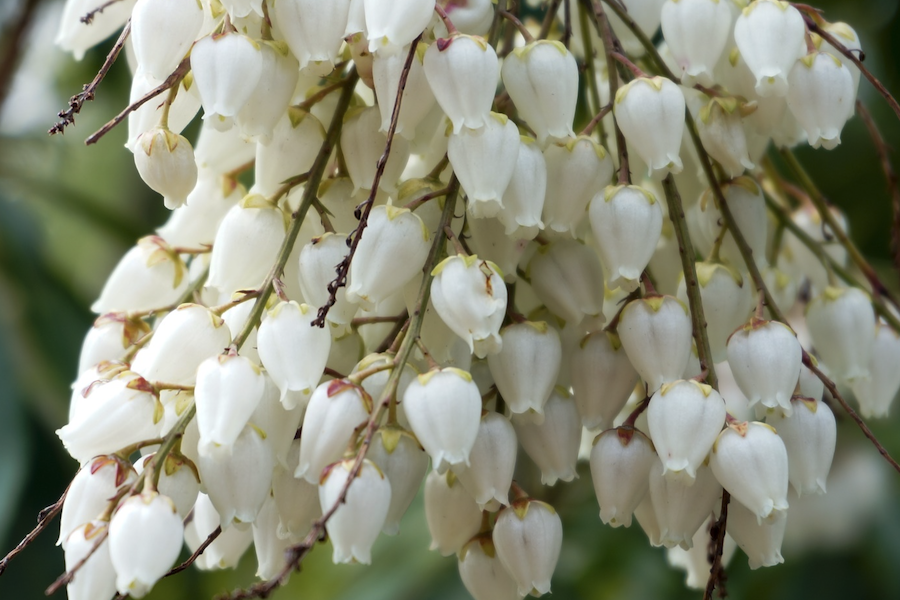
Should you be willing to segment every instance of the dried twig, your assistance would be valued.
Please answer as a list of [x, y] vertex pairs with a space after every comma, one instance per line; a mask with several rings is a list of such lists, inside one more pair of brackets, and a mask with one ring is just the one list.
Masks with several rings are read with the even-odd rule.
[[9, 562], [31, 544], [47, 527], [61, 510], [68, 491], [68, 486], [58, 500], [53, 504], [43, 509], [38, 516], [38, 522], [35, 528], [24, 537], [15, 548], [6, 555], [0, 562], [0, 574], [1, 576], [7, 567]]
[[80, 22], [88, 25], [92, 24], [93, 20], [96, 16], [104, 11], [108, 7], [121, 1], [122, 0], [109, 0], [99, 6], [90, 11], [81, 17], [80, 18]]
[[202, 554], [218, 537], [222, 532], [221, 526], [217, 526], [201, 544], [193, 554], [181, 564], [171, 569], [164, 577], [168, 577], [178, 573], [186, 569], [194, 563]]

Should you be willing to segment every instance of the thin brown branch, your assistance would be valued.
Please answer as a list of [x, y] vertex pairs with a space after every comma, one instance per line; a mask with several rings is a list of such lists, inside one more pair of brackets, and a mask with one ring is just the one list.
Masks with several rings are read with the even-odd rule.
[[164, 577], [168, 577], [183, 571], [193, 564], [203, 553], [218, 537], [222, 532], [221, 526], [217, 526], [201, 544], [191, 556], [178, 566], [172, 568]]
[[727, 522], [728, 505], [730, 501], [730, 495], [727, 491], [723, 490], [720, 513], [719, 517], [710, 528], [710, 573], [704, 593], [703, 600], [712, 600], [714, 589], [719, 588], [719, 598], [726, 597], [725, 586], [725, 574], [722, 563]]
[[51, 135], [64, 133], [67, 126], [75, 123], [75, 114], [79, 114], [85, 102], [94, 100], [96, 89], [106, 76], [123, 48], [132, 28], [130, 18], [126, 23], [121, 33], [97, 74], [91, 82], [84, 86], [82, 91], [70, 98], [68, 108], [56, 115], [61, 119], [47, 132]]
[[501, 10], [497, 13], [512, 23], [519, 31], [525, 40], [526, 43], [530, 43], [534, 41], [534, 38], [525, 25], [519, 20], [517, 16], [506, 10]]
[[0, 576], [5, 571], [10, 561], [28, 547], [47, 527], [61, 510], [68, 491], [68, 486], [58, 500], [53, 504], [43, 509], [38, 516], [38, 522], [35, 528], [22, 539], [13, 550], [8, 553], [0, 562]]
[[85, 556], [74, 565], [72, 569], [68, 570], [56, 579], [45, 591], [45, 595], [49, 596], [55, 593], [61, 588], [71, 582], [75, 575], [93, 555], [97, 550], [105, 541], [108, 536], [109, 530], [108, 524], [95, 539], [93, 545]]
[[613, 106], [612, 101], [610, 103], [600, 109], [594, 116], [584, 129], [577, 135], [581, 136], [590, 136], [597, 124], [612, 110]]
[[26, 34], [29, 30], [38, 4], [41, 0], [26, 0], [17, 18], [2, 33], [2, 37], [5, 41], [4, 53], [0, 61], [0, 110], [2, 108], [10, 89], [25, 44]]
[[109, 0], [99, 6], [90, 11], [81, 17], [80, 18], [80, 22], [84, 24], [88, 25], [92, 24], [93, 20], [96, 16], [104, 11], [108, 7], [121, 1], [122, 0]]
[[538, 36], [538, 39], [545, 39], [548, 37], [560, 5], [563, 0], [552, 0], [549, 5]]

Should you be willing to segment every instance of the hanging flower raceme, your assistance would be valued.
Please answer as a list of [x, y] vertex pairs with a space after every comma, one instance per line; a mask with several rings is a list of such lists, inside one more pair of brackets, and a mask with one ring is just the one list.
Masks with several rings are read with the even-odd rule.
[[679, 174], [683, 167], [679, 153], [684, 127], [685, 99], [678, 86], [669, 80], [661, 77], [648, 78], [639, 77], [619, 89], [614, 100], [614, 116], [628, 143], [648, 166], [650, 175], [659, 176], [669, 173]]

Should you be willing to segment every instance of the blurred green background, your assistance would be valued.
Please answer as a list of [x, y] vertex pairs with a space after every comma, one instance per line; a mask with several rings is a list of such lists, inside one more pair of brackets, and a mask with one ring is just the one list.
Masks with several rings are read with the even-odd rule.
[[[94, 320], [88, 308], [115, 262], [136, 239], [163, 223], [168, 214], [157, 197], [141, 183], [124, 146], [125, 128], [117, 129], [95, 146], [85, 147], [82, 140], [126, 105], [130, 78], [125, 63], [117, 64], [65, 137], [45, 134], [68, 97], [94, 76], [112, 42], [108, 40], [77, 63], [51, 45], [63, 2], [55, 0], [1, 0], [0, 5], [0, 61], [9, 57], [16, 20], [26, 3], [35, 8], [4, 103], [0, 96], [0, 553], [5, 553], [33, 527], [38, 511], [56, 500], [76, 469], [53, 432], [64, 423], [82, 337]], [[883, 464], [852, 424], [841, 418], [836, 472], [841, 465], [841, 481], [832, 481], [827, 502], [811, 507], [803, 519], [790, 517], [802, 531], [789, 534], [784, 565], [751, 573], [740, 551], [728, 567], [728, 591], [731, 598], [900, 598], [900, 479]], [[612, 530], [600, 524], [589, 474], [583, 464], [578, 481], [548, 489], [526, 480], [526, 489], [537, 491], [557, 507], [565, 522], [565, 543], [552, 589], [556, 599], [657, 598], [696, 598], [700, 594], [683, 587], [683, 573], [667, 566], [664, 550], [651, 548], [639, 527]], [[371, 567], [330, 565], [330, 547], [319, 547], [276, 599], [446, 600], [468, 598], [456, 574], [456, 560], [427, 551], [429, 540], [419, 499], [404, 520], [400, 537], [379, 540]], [[877, 156], [860, 119], [853, 119], [844, 130], [841, 147], [831, 152], [802, 149], [797, 152], [827, 195], [847, 212], [854, 239], [895, 288], [897, 279], [888, 258], [890, 208]], [[868, 65], [895, 95], [900, 95], [900, 18], [897, 0], [823, 0], [816, 3], [830, 20], [846, 20], [860, 33]], [[43, 597], [43, 590], [64, 568], [54, 525], [0, 576], [0, 598], [29, 600]], [[199, 574], [194, 569], [158, 584], [151, 599], [201, 599], [252, 582], [256, 566], [252, 552], [245, 555], [237, 571]], [[860, 92], [890, 145], [900, 146], [900, 122], [864, 80]], [[895, 455], [900, 455], [900, 410], [890, 417], [871, 426]]]

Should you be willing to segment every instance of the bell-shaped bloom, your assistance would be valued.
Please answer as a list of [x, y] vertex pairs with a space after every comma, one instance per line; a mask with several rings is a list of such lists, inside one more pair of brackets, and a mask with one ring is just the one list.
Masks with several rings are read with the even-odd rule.
[[638, 287], [641, 274], [649, 263], [657, 246], [662, 230], [663, 214], [659, 203], [652, 193], [638, 186], [610, 186], [592, 198], [589, 210], [590, 221], [596, 242], [597, 249], [608, 276], [608, 286], [612, 289], [618, 287], [630, 292]]
[[295, 392], [289, 394], [295, 397], [296, 407], [287, 410], [280, 400], [281, 392], [267, 372], [264, 372], [265, 390], [258, 406], [249, 420], [260, 429], [272, 443], [273, 450], [279, 465], [284, 466], [287, 462], [287, 456], [304, 416], [307, 405], [308, 396]]
[[[842, 22], [825, 22], [822, 28], [832, 35], [852, 53], [858, 53], [862, 51], [860, 39], [857, 33], [849, 24]], [[851, 72], [853, 96], [848, 108], [851, 118], [855, 112], [855, 100], [858, 91], [861, 73], [858, 67], [847, 57], [830, 44], [826, 42], [818, 48], [836, 57]], [[811, 36], [815, 42], [816, 36]]]
[[[707, 522], [697, 529], [691, 541], [691, 548], [687, 550], [678, 545], [667, 549], [667, 562], [673, 567], [686, 571], [685, 586], [694, 590], [702, 590], [706, 588], [710, 570], [708, 543], [710, 538], [709, 527], [714, 518], [710, 517]], [[729, 564], [737, 548], [736, 544], [731, 536], [726, 533], [724, 540], [721, 564], [725, 565]]]
[[459, 134], [463, 127], [478, 129], [487, 124], [496, 91], [499, 74], [499, 62], [494, 48], [481, 37], [457, 34], [445, 39], [438, 39], [425, 53], [423, 65], [426, 77], [437, 102], [452, 123], [454, 133]]
[[697, 469], [695, 481], [690, 485], [674, 480], [663, 475], [663, 467], [661, 461], [655, 461], [649, 475], [650, 495], [660, 529], [660, 543], [668, 548], [679, 546], [687, 551], [693, 544], [693, 536], [717, 509], [722, 493], [722, 487], [708, 466], [702, 465]]
[[196, 185], [188, 196], [185, 204], [172, 212], [165, 224], [157, 229], [158, 234], [172, 246], [179, 246], [187, 248], [198, 248], [204, 245], [212, 246], [219, 225], [227, 212], [246, 195], [246, 190], [234, 181], [229, 181], [208, 168], [199, 170]]
[[[182, 79], [176, 96], [169, 105], [165, 102], [147, 102], [128, 114], [128, 139], [124, 146], [133, 152], [137, 149], [137, 140], [140, 135], [159, 126], [164, 109], [168, 109], [168, 128], [175, 133], [181, 133], [193, 119], [202, 106], [195, 87]], [[153, 77], [139, 69], [133, 76], [129, 98], [130, 102], [134, 103], [142, 98], [149, 92], [162, 84], [166, 77], [158, 78]]]
[[478, 434], [481, 412], [481, 395], [469, 372], [450, 367], [419, 375], [408, 387], [402, 399], [405, 414], [415, 435], [431, 457], [434, 467], [443, 471], [447, 466], [462, 463], [470, 465], [469, 456]]
[[651, 546], [658, 547], [662, 545], [660, 539], [661, 533], [650, 494], [647, 494], [639, 505], [635, 509], [633, 515], [642, 529], [645, 533]]
[[119, 593], [137, 598], [145, 596], [173, 565], [181, 551], [184, 527], [172, 501], [167, 497], [155, 492], [145, 491], [126, 500], [113, 516], [109, 526], [108, 550], [116, 575], [116, 588]]
[[498, 332], [507, 309], [507, 290], [498, 266], [474, 256], [455, 255], [447, 258], [434, 268], [431, 289], [432, 304], [444, 323], [469, 345], [470, 350], [480, 358], [500, 352], [503, 340]]
[[264, 504], [252, 526], [253, 543], [257, 561], [257, 566], [256, 576], [264, 580], [276, 577], [284, 567], [284, 552], [292, 542], [278, 537], [279, 516], [274, 499], [269, 497]]
[[488, 356], [488, 364], [493, 378], [498, 390], [513, 413], [523, 413], [532, 412], [542, 416], [544, 405], [556, 385], [562, 362], [562, 346], [558, 332], [545, 322], [528, 322], [511, 324], [502, 331], [501, 336], [503, 342], [500, 353]]
[[363, 0], [365, 23], [370, 52], [394, 53], [411, 43], [429, 24], [433, 16], [434, 6], [431, 0]]
[[517, 585], [503, 566], [496, 554], [496, 549], [489, 533], [477, 536], [463, 546], [459, 553], [458, 564], [460, 577], [466, 589], [475, 600], [521, 600]]
[[299, 463], [294, 473], [295, 477], [303, 477], [310, 483], [318, 483], [322, 471], [327, 465], [340, 459], [351, 441], [351, 436], [356, 428], [368, 420], [371, 407], [371, 399], [365, 391], [346, 380], [332, 380], [319, 385], [311, 397], [304, 417], [301, 438]]
[[576, 228], [585, 215], [586, 209], [592, 198], [601, 190], [611, 182], [614, 168], [613, 161], [604, 148], [588, 136], [579, 136], [566, 138], [549, 146], [544, 152], [547, 169], [547, 189], [543, 212], [543, 221], [546, 227], [557, 232], [569, 232], [574, 238]]
[[475, 218], [497, 216], [503, 208], [502, 199], [514, 173], [520, 146], [518, 129], [515, 124], [504, 115], [492, 112], [479, 129], [464, 128], [458, 133], [451, 133], [448, 143], [447, 156], [469, 200], [469, 209]]
[[[900, 361], [900, 335], [883, 322], [879, 322], [876, 328], [876, 334], [870, 359], [868, 365], [869, 377], [856, 379], [852, 384], [852, 389], [859, 403], [862, 415], [866, 418], [887, 416], [890, 407], [900, 388], [900, 369], [896, 368]], [[815, 381], [820, 381], [814, 376]], [[821, 395], [815, 398], [820, 399]]]
[[[371, 190], [377, 170], [377, 164], [384, 152], [386, 145], [386, 134], [380, 130], [381, 117], [377, 105], [360, 110], [348, 112], [341, 133], [341, 148], [350, 178], [354, 186], [354, 193], [359, 190]], [[409, 143], [403, 137], [394, 137], [391, 147], [391, 151], [379, 182], [379, 188], [392, 194], [396, 192], [396, 185], [410, 157]]]
[[795, 334], [788, 326], [776, 321], [764, 321], [753, 318], [750, 322], [733, 333], [729, 339], [727, 349], [728, 361], [737, 384], [752, 406], [758, 402], [769, 409], [779, 407], [788, 417], [792, 410], [791, 399], [798, 381], [802, 360], [802, 348]]
[[108, 540], [103, 540], [95, 551], [94, 547], [100, 536], [106, 532], [109, 524], [103, 521], [90, 521], [78, 527], [68, 536], [64, 549], [66, 571], [71, 571], [75, 566], [79, 565], [78, 575], [67, 584], [66, 591], [69, 600], [93, 600], [97, 598], [109, 598], [116, 594], [116, 574], [111, 561]]
[[264, 15], [262, 5], [264, 0], [220, 0], [223, 7], [232, 19], [253, 19]]
[[298, 59], [300, 69], [304, 69], [311, 65], [310, 69], [317, 75], [326, 75], [331, 72], [337, 60], [349, 18], [350, 0], [339, 0], [324, 2], [317, 0], [286, 0], [281, 2], [276, 2], [272, 8], [279, 27], [292, 53]]
[[[178, 513], [182, 518], [186, 518], [193, 508], [198, 496], [200, 483], [196, 468], [185, 456], [171, 452], [166, 457], [160, 470], [157, 491], [172, 500]], [[142, 474], [155, 455], [154, 453], [140, 457], [134, 466], [138, 475]]]
[[[516, 239], [512, 236], [506, 234], [506, 228], [499, 218], [471, 218], [466, 221], [470, 237], [469, 246], [474, 253], [484, 260], [497, 265], [506, 283], [513, 283], [518, 280], [517, 268], [528, 246], [529, 239]], [[537, 236], [537, 228], [528, 228]], [[519, 229], [518, 232], [525, 236], [525, 229]]]
[[260, 45], [251, 38], [236, 32], [204, 37], [195, 44], [191, 52], [191, 64], [193, 76], [204, 108], [204, 120], [209, 120], [216, 129], [229, 129], [237, 115], [253, 94], [261, 78], [263, 63], [263, 57]]
[[603, 523], [616, 527], [622, 526], [630, 527], [634, 510], [648, 492], [650, 470], [657, 459], [652, 443], [646, 435], [630, 426], [624, 426], [604, 431], [594, 441], [590, 456], [591, 473], [595, 492], [600, 508], [600, 517]]
[[524, 596], [531, 593], [538, 595], [550, 592], [551, 579], [557, 563], [562, 543], [562, 524], [559, 516], [553, 507], [546, 503], [526, 498], [515, 502], [509, 507], [499, 513], [493, 532], [492, 538], [500, 561], [516, 582], [519, 595]]
[[350, 302], [359, 303], [364, 309], [371, 310], [380, 302], [398, 291], [418, 273], [422, 270], [427, 258], [430, 236], [420, 217], [407, 209], [389, 205], [373, 207], [367, 225], [350, 266], [346, 297]]
[[621, 342], [630, 361], [648, 387], [648, 393], [654, 393], [665, 383], [679, 380], [684, 371], [691, 353], [692, 327], [688, 309], [682, 302], [671, 296], [657, 296], [630, 301], [622, 311], [617, 329]]
[[[335, 267], [342, 261], [349, 251], [346, 234], [329, 233], [315, 238], [301, 249], [299, 258], [298, 281], [304, 298], [309, 305], [317, 308], [325, 305], [329, 298], [328, 285], [335, 277]], [[330, 322], [336, 324], [349, 324], [359, 308], [347, 300], [345, 286], [336, 290], [335, 301], [326, 318]]]
[[[664, 0], [620, 0], [619, 4], [623, 6], [638, 27], [652, 40], [661, 22], [661, 12]], [[646, 51], [638, 38], [633, 34], [628, 26], [611, 10], [607, 8], [606, 13], [614, 34], [618, 37], [625, 51], [632, 56], [642, 56]], [[596, 38], [595, 47], [602, 47], [602, 41]]]
[[196, 380], [196, 370], [205, 359], [220, 354], [231, 342], [231, 334], [223, 320], [207, 308], [196, 304], [183, 304], [165, 316], [157, 326], [153, 337], [148, 346], [139, 353], [132, 364], [132, 368], [147, 380], [184, 385], [193, 385]]
[[62, 507], [60, 521], [60, 533], [56, 544], [67, 548], [69, 535], [79, 527], [90, 522], [107, 509], [110, 499], [115, 497], [117, 490], [123, 486], [133, 484], [137, 474], [128, 462], [114, 455], [99, 456], [88, 462], [76, 473], [71, 482]]
[[473, 497], [482, 510], [499, 505], [509, 505], [508, 494], [512, 481], [518, 447], [514, 428], [506, 417], [496, 412], [488, 412], [482, 417], [477, 436], [470, 454], [470, 465], [458, 464], [452, 467], [461, 484]]
[[[59, 27], [54, 43], [66, 52], [71, 52], [76, 60], [80, 61], [88, 49], [99, 43], [121, 28], [129, 18], [135, 4], [135, 0], [127, 0], [106, 6], [106, 0], [71, 0], [65, 2], [60, 20]], [[90, 24], [85, 23], [80, 20], [89, 12], [93, 12], [104, 5], [104, 10], [96, 12]]]
[[124, 313], [107, 313], [97, 318], [83, 341], [79, 361], [78, 372], [79, 374], [103, 361], [117, 361], [124, 358], [129, 347], [149, 332], [150, 328], [145, 321], [139, 318], [131, 317]]
[[296, 88], [299, 74], [297, 62], [284, 42], [276, 41], [261, 41], [259, 45], [262, 59], [259, 79], [253, 92], [235, 116], [235, 120], [245, 138], [265, 144], [269, 143], [273, 136], [274, 129], [286, 112]]
[[526, 414], [512, 416], [512, 421], [519, 440], [524, 450], [541, 471], [541, 480], [544, 485], [554, 486], [558, 480], [569, 482], [577, 476], [576, 467], [581, 436], [581, 424], [574, 401], [566, 391], [557, 387], [545, 404], [543, 421], [538, 416]]
[[[243, 528], [229, 527], [222, 532], [204, 551], [194, 563], [199, 569], [204, 571], [236, 568], [239, 560], [253, 542], [252, 532], [250, 528]], [[209, 498], [206, 494], [200, 493], [193, 511], [193, 517], [185, 526], [184, 536], [186, 545], [191, 552], [195, 552], [199, 547], [220, 524], [220, 517]]]
[[505, 234], [516, 239], [533, 239], [544, 226], [541, 216], [546, 197], [547, 179], [547, 169], [546, 162], [540, 148], [533, 139], [526, 136], [520, 136], [521, 143], [512, 177], [502, 197], [503, 207], [497, 216], [505, 227]]
[[574, 325], [578, 325], [587, 317], [602, 317], [603, 299], [603, 273], [601, 264], [595, 252], [590, 248], [575, 240], [561, 240], [539, 247], [529, 265], [531, 283], [535, 293], [544, 305], [555, 315]]
[[220, 447], [228, 453], [262, 399], [265, 389], [265, 380], [257, 365], [247, 358], [235, 355], [224, 354], [204, 360], [197, 369], [197, 380], [194, 393], [200, 437], [200, 448], [203, 453], [205, 448]]
[[629, 145], [647, 165], [650, 175], [661, 177], [666, 173], [679, 174], [683, 167], [679, 153], [684, 127], [685, 99], [678, 85], [662, 77], [645, 78], [639, 77], [618, 89], [614, 102], [614, 116]]
[[[795, 236], [786, 232], [785, 237], [786, 252], [782, 254], [781, 259], [790, 258], [790, 262], [784, 265], [785, 270], [798, 277], [809, 280], [813, 297], [830, 286], [829, 273], [816, 254], [815, 254]], [[813, 206], [801, 206], [790, 215], [792, 221], [811, 238], [818, 243], [825, 253], [843, 267], [847, 264], [847, 251], [836, 237], [830, 226], [823, 222], [822, 217]], [[846, 216], [836, 207], [832, 206], [829, 211], [844, 231], [848, 231]]]
[[806, 314], [806, 322], [817, 353], [836, 379], [850, 383], [870, 376], [868, 367], [874, 346], [876, 327], [875, 315], [868, 294], [857, 288], [844, 288], [828, 287], [808, 304]]
[[716, 478], [733, 497], [756, 515], [759, 524], [766, 520], [771, 522], [788, 508], [787, 496], [788, 484], [788, 458], [784, 443], [771, 426], [757, 422], [731, 424], [723, 430], [716, 441], [710, 454], [710, 466]]
[[325, 137], [325, 131], [320, 121], [310, 113], [292, 108], [274, 124], [270, 140], [265, 144], [256, 144], [256, 155], [254, 175], [255, 179], [254, 189], [261, 194], [270, 196], [275, 194], [286, 180], [309, 171]]
[[611, 427], [615, 418], [627, 402], [639, 379], [639, 375], [630, 362], [616, 333], [605, 331], [595, 331], [583, 338], [573, 350], [570, 357], [571, 383], [575, 402], [583, 427], [593, 431], [607, 429]]
[[682, 74], [682, 83], [690, 88], [695, 82], [708, 87], [713, 85], [713, 70], [724, 50], [731, 34], [732, 16], [728, 3], [717, 0], [668, 0], [663, 4], [661, 14], [661, 28], [668, 47]]
[[789, 475], [789, 481], [799, 496], [806, 494], [824, 494], [826, 490], [826, 483], [834, 455], [837, 434], [835, 417], [828, 405], [820, 400], [801, 398], [793, 400], [794, 407], [793, 414], [786, 416], [776, 414], [767, 417], [767, 423], [773, 426], [783, 441], [787, 451]]
[[452, 470], [448, 470], [444, 475], [433, 469], [426, 478], [424, 488], [424, 500], [426, 520], [432, 540], [430, 549], [439, 551], [442, 556], [448, 556], [457, 552], [479, 531], [482, 520], [482, 512], [475, 501], [463, 487]]
[[728, 511], [727, 531], [748, 557], [749, 567], [753, 570], [763, 567], [775, 566], [784, 562], [781, 552], [781, 548], [786, 526], [787, 515], [786, 511], [776, 511], [772, 519], [760, 522], [754, 511], [743, 505], [739, 500], [732, 498]]
[[209, 497], [219, 515], [222, 528], [227, 529], [233, 524], [252, 523], [269, 495], [273, 479], [273, 473], [276, 463], [272, 442], [252, 423], [247, 423], [232, 446], [230, 455], [221, 448], [210, 447], [200, 452], [197, 466]]
[[785, 96], [788, 91], [788, 74], [796, 61], [806, 53], [805, 35], [806, 31], [805, 23], [799, 11], [787, 2], [776, 0], [754, 0], [737, 19], [734, 29], [734, 38], [741, 56], [756, 79], [756, 93], [763, 97], [776, 96]]
[[[428, 46], [420, 41], [417, 47], [406, 81], [401, 101], [401, 106], [395, 133], [411, 141], [415, 138], [416, 126], [426, 118], [434, 106], [435, 99], [425, 75], [423, 66], [424, 56]], [[402, 52], [391, 54], [376, 53], [372, 66], [372, 72], [381, 120], [380, 130], [386, 133], [389, 129], [398, 93], [400, 79], [405, 65], [408, 49]]]
[[[768, 220], [764, 197], [758, 184], [751, 177], [743, 176], [732, 180], [722, 186], [722, 190], [737, 225], [751, 249], [758, 266], [763, 267], [766, 263], [766, 247]], [[703, 194], [698, 205], [700, 212], [700, 232], [707, 248], [711, 249], [722, 228], [726, 224], [717, 200], [711, 190], [707, 189]], [[721, 257], [733, 265], [744, 265], [743, 259], [731, 233], [726, 232], [721, 245]]]
[[340, 495], [353, 467], [354, 460], [345, 460], [329, 466], [323, 473], [319, 488], [319, 499], [323, 512], [337, 505], [337, 509], [326, 523], [326, 530], [334, 546], [333, 559], [334, 564], [355, 562], [370, 564], [372, 546], [384, 526], [391, 500], [391, 484], [377, 466], [369, 460], [364, 460], [358, 474], [349, 486], [344, 501], [339, 503]]
[[179, 299], [187, 288], [189, 281], [185, 276], [185, 264], [166, 242], [157, 236], [149, 236], [142, 239], [122, 257], [108, 278], [99, 297], [91, 307], [92, 311], [99, 314], [113, 312], [142, 311], [166, 307]]
[[160, 80], [167, 78], [180, 63], [200, 32], [204, 22], [204, 10], [200, 3], [177, 0], [137, 0], [131, 15], [131, 38], [135, 56], [139, 69]]
[[578, 93], [578, 67], [572, 54], [560, 41], [538, 40], [515, 49], [505, 58], [501, 72], [503, 82], [520, 115], [536, 134], [539, 143], [543, 145], [548, 137], [561, 138], [575, 135], [572, 129]]
[[[699, 110], [695, 121], [700, 138], [704, 148], [723, 168], [728, 176], [735, 177], [742, 175], [746, 169], [751, 169], [755, 166], [749, 155], [748, 143], [742, 119], [751, 109], [734, 98], [713, 98]], [[701, 0], [709, 4], [710, 0]]]
[[328, 329], [312, 326], [311, 322], [315, 316], [314, 310], [307, 304], [298, 305], [295, 301], [280, 303], [270, 310], [266, 319], [260, 324], [257, 343], [261, 361], [282, 393], [282, 403], [286, 399], [288, 391], [297, 391], [308, 395], [318, 383], [324, 371], [331, 345], [331, 336]]
[[710, 386], [691, 380], [679, 380], [665, 385], [653, 395], [647, 409], [647, 419], [650, 435], [663, 466], [663, 474], [673, 480], [680, 481], [689, 486], [695, 481], [697, 471], [708, 455], [725, 423], [726, 415], [725, 403], [717, 391]]
[[391, 497], [389, 510], [382, 531], [388, 535], [398, 535], [401, 519], [415, 498], [424, 479], [428, 468], [428, 456], [419, 442], [413, 434], [399, 426], [388, 425], [380, 428], [375, 434], [366, 456], [383, 472], [391, 486]]
[[845, 123], [852, 113], [855, 97], [852, 76], [848, 68], [836, 57], [826, 52], [815, 52], [807, 55], [795, 63], [788, 76], [789, 87], [787, 95], [787, 101], [792, 113], [806, 133], [809, 144], [816, 149], [820, 146], [830, 150], [840, 144], [840, 133]]
[[278, 535], [284, 539], [289, 539], [295, 543], [299, 543], [310, 531], [314, 520], [322, 515], [318, 495], [318, 482], [314, 484], [301, 477], [295, 477], [294, 473], [299, 461], [300, 440], [293, 440], [286, 462], [285, 467], [277, 466], [274, 472], [272, 487], [272, 493], [279, 516]]

